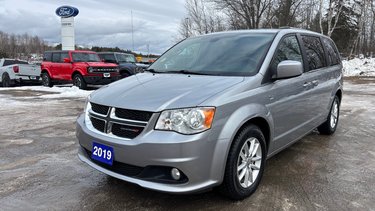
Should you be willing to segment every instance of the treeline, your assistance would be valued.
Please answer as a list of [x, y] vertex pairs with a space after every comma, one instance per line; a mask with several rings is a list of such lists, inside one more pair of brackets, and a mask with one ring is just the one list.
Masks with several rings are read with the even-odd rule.
[[252, 0], [248, 1], [240, 0], [186, 0], [185, 6], [187, 11], [187, 16], [181, 20], [179, 31], [180, 39], [213, 32], [230, 30], [266, 28], [279, 28], [285, 26], [301, 28], [310, 30], [330, 36], [336, 43], [341, 53], [347, 56], [362, 54], [369, 56], [375, 55], [375, 0]]
[[12, 58], [27, 59], [32, 54], [42, 54], [46, 50], [52, 49], [43, 39], [37, 36], [31, 36], [26, 33], [21, 35], [10, 34], [0, 31], [0, 58]]
[[[21, 35], [10, 34], [0, 31], [0, 58], [15, 58], [25, 60], [29, 60], [32, 53], [33, 54], [40, 55], [44, 53], [44, 51], [49, 50], [61, 50], [61, 43], [55, 46], [51, 46], [45, 41], [41, 38], [37, 36], [32, 36], [26, 33]], [[156, 57], [160, 56], [151, 54], [149, 55], [145, 55], [140, 53], [136, 53], [129, 50], [125, 50], [118, 47], [105, 47], [93, 46], [92, 48], [88, 48], [76, 46], [76, 50], [90, 50], [98, 52], [105, 52], [103, 51], [112, 52], [117, 52], [130, 53], [136, 56], [148, 57]]]
[[[131, 50], [127, 49], [122, 49], [116, 46], [117, 47], [108, 47], [92, 46], [91, 48], [87, 47], [83, 47], [76, 45], [75, 48], [77, 50], [89, 50], [97, 52], [117, 52], [133, 54], [135, 56], [148, 57], [146, 56], [153, 57], [158, 57], [161, 55], [156, 55], [152, 54], [148, 55], [145, 54], [132, 52]], [[53, 48], [55, 50], [61, 50], [62, 45], [60, 43]]]
[[145, 54], [132, 52], [131, 50], [127, 49], [125, 49], [125, 50], [118, 47], [105, 47], [93, 46], [90, 50], [97, 52], [119, 52], [132, 54], [137, 57], [138, 56], [145, 57], [149, 56], [150, 57], [158, 57], [161, 55], [157, 55], [151, 54], [149, 55]]

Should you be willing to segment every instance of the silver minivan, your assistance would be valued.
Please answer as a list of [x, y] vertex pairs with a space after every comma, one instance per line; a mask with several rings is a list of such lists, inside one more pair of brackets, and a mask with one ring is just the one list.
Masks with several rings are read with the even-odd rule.
[[252, 194], [260, 183], [267, 159], [289, 146], [316, 128], [320, 133], [329, 135], [335, 132], [338, 123], [343, 84], [342, 65], [338, 51], [334, 43], [330, 38], [310, 31], [297, 29], [268, 29], [221, 32], [190, 38], [177, 44], [166, 52], [144, 72], [110, 84], [92, 93], [88, 98], [84, 112], [77, 120], [76, 134], [79, 141], [79, 158], [92, 167], [108, 175], [154, 190], [173, 193], [190, 193], [218, 187], [221, 192], [234, 199], [242, 199]]

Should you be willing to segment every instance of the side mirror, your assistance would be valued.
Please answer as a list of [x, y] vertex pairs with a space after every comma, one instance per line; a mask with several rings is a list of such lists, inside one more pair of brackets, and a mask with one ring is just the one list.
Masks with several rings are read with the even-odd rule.
[[280, 79], [287, 78], [296, 77], [302, 74], [303, 72], [303, 67], [302, 63], [298, 61], [286, 60], [281, 62], [280, 62], [277, 67], [276, 74], [271, 78], [276, 79]]
[[64, 58], [64, 63], [71, 63], [71, 60], [68, 58]]

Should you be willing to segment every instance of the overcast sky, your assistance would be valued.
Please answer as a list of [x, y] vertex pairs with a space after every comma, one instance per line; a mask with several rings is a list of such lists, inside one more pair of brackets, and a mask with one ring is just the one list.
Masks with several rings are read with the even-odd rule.
[[11, 33], [20, 34], [27, 33], [33, 35], [38, 35], [51, 44], [61, 42], [60, 31], [60, 19], [55, 13], [56, 8], [63, 5], [68, 5], [73, 6], [79, 9], [79, 14], [75, 18], [75, 28], [76, 44], [91, 45], [107, 47], [113, 47], [117, 46], [124, 49], [132, 49], [131, 22], [131, 9], [133, 13], [134, 37], [134, 47], [136, 52], [143, 52], [147, 53], [147, 44], [149, 44], [151, 53], [161, 53], [168, 49], [173, 44], [175, 39], [178, 34], [178, 27], [180, 20], [185, 16], [184, 0], [70, 0], [66, 1], [50, 0], [0, 0], [0, 31]]

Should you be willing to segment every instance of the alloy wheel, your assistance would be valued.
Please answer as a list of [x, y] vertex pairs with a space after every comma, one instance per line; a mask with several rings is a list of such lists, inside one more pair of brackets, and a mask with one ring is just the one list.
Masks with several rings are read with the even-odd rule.
[[330, 120], [330, 124], [331, 128], [335, 128], [336, 125], [338, 120], [338, 102], [335, 100], [332, 107], [331, 111]]
[[257, 178], [259, 173], [262, 161], [262, 151], [259, 140], [257, 138], [251, 137], [246, 140], [243, 145], [241, 149], [238, 157], [237, 166], [237, 177], [240, 184], [243, 188], [247, 188], [251, 186]]

